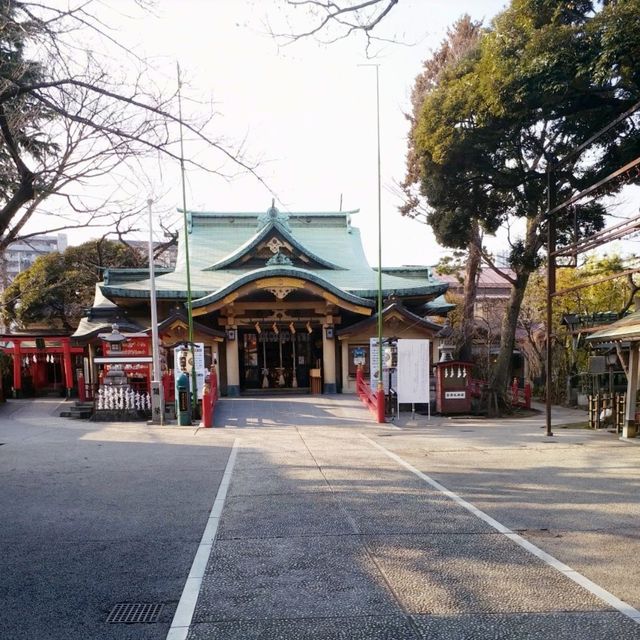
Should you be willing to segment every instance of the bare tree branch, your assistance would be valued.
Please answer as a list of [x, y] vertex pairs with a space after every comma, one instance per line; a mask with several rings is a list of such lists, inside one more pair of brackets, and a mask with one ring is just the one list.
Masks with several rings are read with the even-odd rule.
[[[180, 160], [178, 124], [203, 148], [213, 150], [217, 156], [204, 161], [193, 155], [183, 159], [192, 167], [230, 180], [240, 173], [249, 173], [275, 196], [258, 171], [258, 163], [245, 159], [240, 147], [233, 148], [212, 132], [213, 113], [205, 111], [195, 117], [177, 115], [176, 90], [167, 92], [158, 89], [148, 62], [123, 45], [116, 32], [102, 16], [109, 7], [96, 0], [71, 0], [63, 6], [53, 0], [14, 0], [0, 5], [0, 43], [3, 48], [3, 63], [0, 67], [0, 247], [16, 239], [34, 214], [44, 212], [43, 205], [50, 197], [59, 196], [70, 211], [83, 217], [82, 221], [75, 219], [75, 226], [117, 218], [116, 212], [125, 217], [141, 205], [127, 199], [140, 198], [141, 189], [133, 187], [133, 180], [143, 181], [142, 158], [159, 154], [176, 161]], [[99, 205], [112, 210], [108, 215], [98, 212], [98, 205], [71, 191], [73, 183], [86, 190], [93, 184], [104, 191], [103, 181], [115, 184], [116, 179], [129, 188], [132, 194], [123, 200], [118, 188], [113, 185], [108, 203], [101, 199]], [[98, 37], [102, 43], [86, 47], [87, 34]], [[150, 7], [148, 0], [131, 0], [133, 6]], [[125, 61], [110, 58], [114, 48], [126, 57]], [[133, 73], [113, 69], [133, 69]]]

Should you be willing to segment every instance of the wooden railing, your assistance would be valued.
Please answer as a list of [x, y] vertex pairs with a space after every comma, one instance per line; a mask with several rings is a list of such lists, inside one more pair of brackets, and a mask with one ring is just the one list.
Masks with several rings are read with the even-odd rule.
[[385, 423], [384, 389], [381, 389], [375, 392], [372, 391], [369, 384], [365, 381], [361, 366], [358, 366], [356, 374], [356, 388], [358, 396], [374, 415], [378, 423]]

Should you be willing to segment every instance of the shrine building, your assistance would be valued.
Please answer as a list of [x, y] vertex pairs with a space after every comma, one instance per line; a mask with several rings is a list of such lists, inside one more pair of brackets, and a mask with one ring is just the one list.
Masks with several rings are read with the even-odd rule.
[[[356, 363], [362, 361], [367, 375], [370, 338], [377, 336], [378, 272], [367, 263], [358, 229], [351, 226], [351, 218], [357, 211], [281, 213], [273, 205], [265, 213], [188, 211], [187, 224], [194, 343], [203, 343], [206, 365], [217, 364], [222, 395], [235, 396], [243, 393], [306, 389], [325, 393], [354, 392]], [[428, 267], [382, 268], [383, 336], [433, 340], [432, 361], [437, 361], [438, 333], [451, 306], [443, 297], [448, 285], [433, 277]], [[148, 269], [110, 269], [97, 287], [96, 301], [72, 337], [74, 344], [84, 344], [88, 350], [86, 371], [93, 384], [97, 383], [97, 336], [111, 330], [111, 324], [116, 321], [123, 333], [150, 335], [150, 282]], [[155, 282], [162, 364], [168, 370], [174, 369], [173, 347], [187, 339], [187, 250], [184, 231], [180, 232], [175, 270], [156, 269]]]

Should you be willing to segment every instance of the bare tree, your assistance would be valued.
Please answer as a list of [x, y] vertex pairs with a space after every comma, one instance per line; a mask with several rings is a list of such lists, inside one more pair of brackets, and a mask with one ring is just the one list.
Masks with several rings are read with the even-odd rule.
[[[288, 32], [275, 32], [271, 28], [271, 33], [279, 43], [285, 45], [306, 38], [312, 37], [328, 45], [356, 34], [362, 34], [366, 39], [366, 50], [369, 54], [371, 45], [374, 41], [399, 42], [394, 38], [384, 38], [374, 32], [399, 2], [399, 0], [285, 0], [285, 4], [294, 10], [289, 15], [290, 28]], [[290, 21], [301, 13], [304, 26], [299, 27]]]
[[[242, 150], [228, 147], [211, 132], [213, 113], [210, 108], [196, 117], [181, 117], [176, 98], [178, 87], [167, 90], [154, 82], [154, 71], [149, 63], [119, 43], [117, 35], [101, 17], [104, 5], [96, 0], [72, 0], [65, 6], [53, 0], [0, 2], [0, 220], [0, 249], [18, 238], [34, 213], [59, 200], [48, 213], [58, 212], [50, 232], [72, 227], [112, 225], [129, 217], [132, 225], [141, 209], [139, 177], [144, 173], [144, 158], [162, 156], [178, 161], [181, 157], [178, 144], [181, 127], [192, 140], [217, 152], [216, 165], [193, 159], [184, 160], [193, 166], [228, 179], [240, 172], [249, 172], [264, 184], [256, 170], [256, 165], [243, 157]], [[100, 198], [80, 195], [90, 185], [99, 185]], [[131, 0], [132, 6], [147, 7], [143, 0]]]

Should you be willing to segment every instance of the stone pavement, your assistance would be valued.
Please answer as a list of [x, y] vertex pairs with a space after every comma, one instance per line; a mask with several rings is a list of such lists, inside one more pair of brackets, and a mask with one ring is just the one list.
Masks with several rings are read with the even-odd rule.
[[[474, 639], [551, 638], [555, 640], [640, 638], [640, 625], [583, 586], [589, 580], [574, 580], [527, 549], [527, 539], [565, 561], [573, 553], [571, 566], [601, 581], [614, 595], [640, 606], [636, 552], [640, 552], [636, 469], [626, 485], [616, 480], [617, 467], [632, 468], [640, 452], [609, 434], [570, 430], [546, 441], [541, 430], [543, 415], [498, 423], [480, 419], [407, 417], [396, 425], [375, 426], [356, 398], [318, 397], [222, 400], [215, 424], [238, 428], [238, 455], [188, 635], [189, 640], [283, 639]], [[440, 487], [411, 472], [410, 464], [444, 484], [519, 534], [504, 535], [490, 520], [468, 510]], [[607, 570], [606, 559], [632, 567], [630, 582]], [[584, 535], [602, 536], [613, 552], [585, 545]], [[615, 547], [622, 534], [627, 546]], [[573, 542], [563, 546], [563, 535]]]

